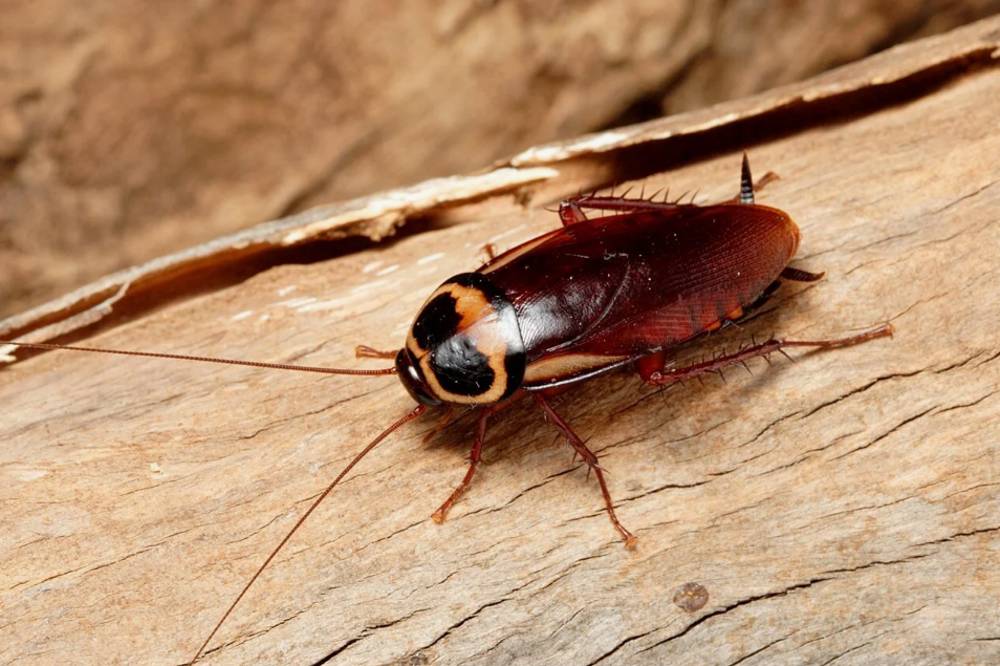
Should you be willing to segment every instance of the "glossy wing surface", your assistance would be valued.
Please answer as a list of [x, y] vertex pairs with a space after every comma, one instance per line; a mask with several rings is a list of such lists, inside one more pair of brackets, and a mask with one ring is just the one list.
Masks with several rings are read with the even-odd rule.
[[778, 276], [798, 247], [798, 230], [784, 212], [764, 206], [725, 204], [712, 206], [679, 206], [673, 211], [635, 213], [603, 217], [561, 228], [504, 253], [482, 269], [494, 284], [503, 289], [516, 310], [529, 362], [597, 367], [601, 356], [611, 363], [639, 356], [702, 334], [728, 313], [753, 302]]

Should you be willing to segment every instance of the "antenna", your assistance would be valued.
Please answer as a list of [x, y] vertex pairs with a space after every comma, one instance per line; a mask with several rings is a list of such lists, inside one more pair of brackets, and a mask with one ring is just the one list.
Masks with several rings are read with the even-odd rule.
[[50, 350], [61, 350], [157, 358], [254, 367], [261, 368], [342, 375], [363, 376], [391, 375], [396, 373], [395, 367], [376, 369], [345, 369], [252, 361], [190, 355], [140, 351], [97, 348], [46, 343], [32, 343], [0, 340], [0, 345], [10, 345], [29, 349]]
[[354, 457], [351, 461], [324, 490], [303, 514], [260, 566], [235, 598], [202, 644], [189, 664], [193, 664], [201, 657], [209, 643], [240, 601], [260, 575], [288, 542], [309, 516], [351, 470], [354, 466], [390, 434], [405, 424], [417, 418], [427, 410], [425, 405], [420, 404], [381, 432], [378, 436]]

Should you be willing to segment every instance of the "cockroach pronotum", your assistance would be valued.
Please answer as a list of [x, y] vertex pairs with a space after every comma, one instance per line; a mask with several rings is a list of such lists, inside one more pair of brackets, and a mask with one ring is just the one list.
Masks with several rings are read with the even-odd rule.
[[[597, 478], [609, 519], [629, 549], [635, 546], [637, 538], [618, 521], [602, 468], [593, 452], [550, 404], [549, 397], [563, 388], [625, 366], [634, 366], [644, 383], [661, 387], [794, 347], [821, 349], [849, 346], [893, 334], [889, 323], [843, 338], [810, 340], [770, 339], [697, 363], [677, 367], [670, 359], [674, 347], [744, 319], [770, 297], [782, 279], [811, 282], [823, 276], [788, 266], [799, 245], [800, 231], [789, 215], [781, 210], [755, 203], [752, 176], [744, 153], [739, 194], [731, 200], [707, 206], [641, 197], [583, 195], [563, 201], [557, 211], [563, 225], [491, 258], [477, 270], [451, 277], [433, 292], [416, 315], [402, 349], [386, 352], [359, 345], [357, 357], [394, 359], [392, 367], [368, 370], [302, 366], [184, 355], [17, 342], [0, 343], [32, 348], [86, 351], [359, 376], [397, 375], [417, 406], [383, 430], [359, 452], [311, 504], [238, 593], [198, 649], [191, 663], [197, 660], [247, 591], [308, 517], [360, 460], [393, 432], [433, 408], [465, 407], [477, 412], [475, 436], [465, 477], [432, 516], [439, 524], [472, 481], [479, 463], [489, 418], [519, 398], [529, 395]], [[586, 210], [608, 213], [588, 218]]]

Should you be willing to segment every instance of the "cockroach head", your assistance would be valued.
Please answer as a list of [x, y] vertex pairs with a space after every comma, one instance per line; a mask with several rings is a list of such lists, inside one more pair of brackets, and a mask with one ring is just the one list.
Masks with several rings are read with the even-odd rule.
[[402, 352], [397, 356], [396, 367], [401, 380], [412, 396], [422, 404], [435, 405], [444, 403], [474, 405], [492, 404], [507, 398], [522, 385], [525, 369], [525, 355], [524, 346], [514, 309], [501, 290], [492, 285], [487, 277], [479, 273], [465, 273], [454, 276], [435, 291], [417, 314]]
[[433, 407], [441, 405], [442, 401], [433, 396], [430, 388], [421, 376], [417, 364], [413, 362], [410, 352], [404, 348], [399, 351], [395, 360], [396, 373], [407, 392], [420, 404]]

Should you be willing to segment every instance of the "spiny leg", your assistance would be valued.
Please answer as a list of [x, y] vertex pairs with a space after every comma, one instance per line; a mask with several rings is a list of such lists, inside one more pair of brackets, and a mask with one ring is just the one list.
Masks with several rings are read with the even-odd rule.
[[[655, 201], [651, 198], [627, 199], [626, 192], [618, 196], [611, 195], [607, 196], [582, 195], [560, 202], [559, 215], [565, 227], [587, 219], [583, 209], [623, 212], [643, 212], [673, 210], [681, 206], [694, 204], [695, 193], [688, 204], [681, 204], [687, 193], [670, 202], [665, 195], [663, 201]], [[750, 172], [748, 159], [744, 153], [741, 175], [741, 191], [735, 197], [719, 202], [725, 204], [729, 203], [754, 204], [754, 192], [759, 192], [766, 186], [779, 178], [778, 174], [769, 171], [755, 183]]]
[[748, 360], [762, 356], [766, 358], [769, 354], [776, 352], [784, 353], [784, 349], [790, 347], [811, 347], [817, 349], [829, 349], [857, 345], [880, 337], [892, 337], [893, 329], [890, 323], [883, 325], [862, 333], [841, 338], [820, 340], [793, 340], [772, 338], [760, 344], [755, 344], [730, 354], [687, 366], [675, 368], [666, 368], [659, 373], [655, 373], [646, 380], [651, 385], [659, 386], [671, 384], [682, 380], [697, 377], [708, 372], [719, 372], [726, 367], [738, 364], [745, 364]]
[[583, 441], [571, 428], [551, 407], [540, 392], [535, 392], [531, 394], [556, 428], [561, 431], [570, 444], [594, 473], [599, 483], [605, 502], [606, 510], [613, 525], [622, 537], [627, 548], [634, 549], [638, 539], [620, 523], [615, 512], [613, 502], [604, 477], [603, 470], [599, 465], [596, 455], [587, 447]]
[[558, 214], [561, 221], [564, 226], [570, 226], [587, 220], [588, 219], [581, 207], [577, 202], [579, 198], [561, 201], [558, 210]]
[[438, 524], [443, 523], [449, 510], [470, 485], [481, 458], [481, 453], [485, 438], [487, 419], [491, 413], [491, 409], [484, 409], [478, 418], [476, 437], [470, 453], [470, 464], [462, 481], [445, 501], [432, 515], [432, 519]]
[[646, 212], [651, 211], [676, 210], [679, 206], [678, 202], [665, 202], [637, 199], [627, 199], [619, 197], [584, 195], [574, 199], [566, 200], [560, 203], [559, 215], [565, 227], [587, 220], [584, 209], [623, 212]]

